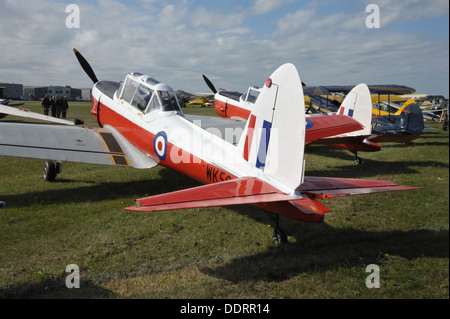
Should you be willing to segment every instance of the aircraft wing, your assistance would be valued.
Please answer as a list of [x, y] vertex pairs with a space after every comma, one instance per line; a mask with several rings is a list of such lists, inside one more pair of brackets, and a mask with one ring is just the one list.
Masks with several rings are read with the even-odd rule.
[[21, 108], [17, 108], [2, 104], [0, 104], [0, 115], [2, 114], [11, 115], [28, 118], [36, 119], [51, 122], [62, 124], [70, 125], [74, 125], [74, 122], [69, 121], [62, 119], [57, 118], [48, 116], [33, 112], [29, 110]]
[[[394, 94], [398, 95], [403, 94], [410, 94], [415, 92], [416, 90], [412, 88], [402, 85], [369, 85], [370, 92], [373, 94]], [[348, 93], [355, 85], [351, 85], [349, 86], [345, 85], [343, 86], [323, 86], [329, 93], [342, 92]]]
[[137, 168], [149, 168], [158, 164], [136, 149], [130, 143], [111, 127], [105, 126], [105, 128], [87, 128], [75, 126], [48, 125], [32, 124], [18, 124], [14, 123], [0, 122], [0, 156], [12, 156], [51, 160], [77, 162], [95, 164], [125, 166], [129, 166]]

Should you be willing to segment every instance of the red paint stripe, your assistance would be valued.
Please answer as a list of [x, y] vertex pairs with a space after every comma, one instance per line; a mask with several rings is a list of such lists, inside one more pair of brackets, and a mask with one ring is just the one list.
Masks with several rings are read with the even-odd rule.
[[[166, 160], [161, 161], [156, 154], [153, 148], [153, 142], [155, 135], [124, 117], [102, 103], [100, 104], [102, 123], [110, 125], [116, 129], [134, 146], [139, 150], [157, 162], [161, 165], [190, 177], [204, 184], [207, 184], [221, 181], [228, 176], [232, 179], [237, 178], [227, 172], [212, 164], [206, 162], [192, 154], [168, 142], [167, 145], [167, 155]], [[208, 167], [214, 176], [212, 181], [208, 176]], [[171, 155], [177, 155], [176, 162], [172, 161]]]
[[341, 107], [339, 113], [339, 115], [343, 115], [345, 110], [345, 107]]
[[249, 147], [250, 148], [252, 142], [255, 125], [256, 121], [256, 117], [255, 115], [251, 115], [249, 124], [246, 137], [243, 156], [246, 161], [248, 161], [250, 151]]

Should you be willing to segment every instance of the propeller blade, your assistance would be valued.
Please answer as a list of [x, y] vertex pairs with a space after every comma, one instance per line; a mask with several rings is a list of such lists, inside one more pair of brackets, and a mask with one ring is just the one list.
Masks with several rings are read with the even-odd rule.
[[83, 69], [93, 82], [94, 84], [98, 82], [98, 80], [93, 70], [87, 61], [81, 54], [82, 53], [78, 52], [75, 48], [73, 50], [80, 64]]
[[217, 92], [216, 88], [214, 86], [210, 80], [204, 75], [202, 75], [204, 80], [213, 93], [216, 94]]

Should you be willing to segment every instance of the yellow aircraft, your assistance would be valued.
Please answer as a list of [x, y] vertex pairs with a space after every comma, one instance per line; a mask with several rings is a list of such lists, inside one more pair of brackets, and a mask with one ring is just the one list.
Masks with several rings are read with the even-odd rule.
[[204, 96], [192, 96], [189, 101], [186, 105], [187, 106], [201, 105], [202, 107], [206, 105], [209, 101], [209, 98]]
[[400, 108], [397, 108], [383, 104], [377, 104], [379, 103], [373, 104], [372, 110], [373, 115], [400, 115], [405, 107], [409, 105], [409, 104], [416, 103], [416, 101], [411, 99], [405, 102]]

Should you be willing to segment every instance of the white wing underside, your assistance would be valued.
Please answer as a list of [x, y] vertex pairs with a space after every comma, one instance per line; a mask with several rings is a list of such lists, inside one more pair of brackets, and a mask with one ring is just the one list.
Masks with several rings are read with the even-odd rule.
[[45, 125], [33, 124], [0, 123], [0, 156], [12, 156], [51, 160], [75, 162], [106, 165], [129, 166], [136, 168], [151, 168], [158, 164], [138, 150], [132, 145], [115, 130], [111, 127], [99, 128], [88, 128], [73, 126]]

